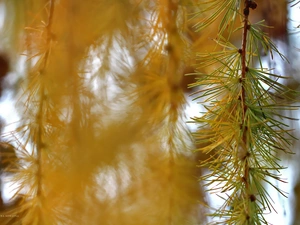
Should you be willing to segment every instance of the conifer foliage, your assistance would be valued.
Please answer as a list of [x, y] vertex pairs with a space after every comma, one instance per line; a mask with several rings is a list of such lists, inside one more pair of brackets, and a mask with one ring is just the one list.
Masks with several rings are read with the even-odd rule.
[[[276, 152], [290, 152], [289, 147], [293, 139], [288, 127], [283, 123], [282, 110], [293, 110], [285, 99], [291, 91], [280, 82], [285, 76], [273, 74], [271, 68], [265, 68], [261, 55], [266, 53], [275, 54], [286, 60], [263, 30], [264, 22], [252, 23], [250, 16], [260, 4], [250, 0], [159, 0], [155, 1], [141, 0], [22, 0], [5, 1], [6, 16], [3, 30], [9, 31], [6, 35], [12, 61], [19, 62], [25, 61], [16, 90], [19, 118], [14, 130], [2, 133], [1, 145], [15, 147], [14, 157], [0, 157], [6, 164], [3, 173], [8, 172], [14, 189], [16, 204], [1, 211], [0, 224], [46, 225], [59, 224], [185, 225], [190, 224], [206, 224], [208, 216], [213, 217], [213, 224], [267, 224], [263, 214], [274, 209], [265, 184], [272, 186], [280, 193], [285, 194], [274, 185], [274, 180], [282, 181], [279, 172], [282, 168]], [[191, 119], [186, 117], [187, 95], [186, 82], [194, 91], [194, 101], [204, 106], [205, 112]], [[222, 206], [214, 211], [207, 209], [204, 188], [213, 193], [225, 193]], [[186, 123], [187, 119], [198, 125], [197, 131], [190, 133]], [[198, 151], [207, 155], [206, 160], [196, 161]], [[210, 172], [204, 174], [201, 167]], [[7, 23], [13, 18], [14, 24]], [[188, 81], [189, 76], [196, 78]]]

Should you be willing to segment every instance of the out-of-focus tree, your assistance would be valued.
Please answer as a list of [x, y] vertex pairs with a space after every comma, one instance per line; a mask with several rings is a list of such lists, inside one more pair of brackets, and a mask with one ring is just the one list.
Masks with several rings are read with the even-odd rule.
[[[212, 213], [223, 224], [254, 224], [267, 223], [263, 215], [265, 208], [272, 210], [272, 205], [263, 182], [273, 185], [272, 180], [281, 180], [276, 171], [284, 168], [277, 159], [277, 152], [288, 152], [293, 136], [280, 120], [284, 118], [278, 111], [295, 109], [289, 104], [296, 98], [293, 90], [277, 81], [286, 77], [274, 73], [263, 65], [263, 55], [284, 57], [265, 32], [269, 32], [274, 40], [286, 37], [286, 11], [281, 10], [281, 5], [287, 6], [286, 1], [278, 1], [278, 5], [246, 0], [156, 0], [92, 0], [88, 1], [72, 0], [2, 0], [0, 6], [5, 13], [1, 35], [0, 50], [5, 51], [8, 57], [0, 58], [1, 87], [6, 88], [4, 79], [9, 80], [11, 75], [19, 77], [13, 87], [17, 101], [16, 109], [19, 113], [17, 128], [7, 133], [3, 132], [1, 140], [1, 170], [9, 175], [15, 189], [14, 201], [2, 209], [1, 224], [96, 224], [165, 225], [204, 224], [208, 221], [204, 186], [209, 191], [219, 191], [227, 194], [223, 206]], [[195, 100], [203, 103], [206, 112], [201, 116], [186, 118], [187, 94], [195, 95]], [[280, 23], [271, 16], [266, 11], [279, 12], [285, 20]], [[186, 120], [191, 120], [199, 126], [193, 134], [187, 127]], [[261, 22], [263, 18], [270, 27], [274, 22], [272, 31]], [[198, 163], [205, 169], [205, 173], [199, 168]]]

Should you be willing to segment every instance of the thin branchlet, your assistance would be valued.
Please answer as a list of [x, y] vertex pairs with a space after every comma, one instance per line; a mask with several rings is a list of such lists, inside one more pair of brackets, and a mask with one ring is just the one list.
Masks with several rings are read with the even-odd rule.
[[[242, 51], [241, 56], [241, 65], [242, 63], [241, 70], [241, 80], [243, 81], [241, 84], [241, 101], [240, 101], [242, 109], [242, 119], [241, 117], [242, 123], [242, 145], [243, 151], [248, 152], [248, 145], [249, 147], [248, 140], [248, 136], [249, 129], [247, 129], [247, 121], [246, 114], [247, 110], [246, 93], [245, 86], [247, 83], [247, 73], [248, 69], [246, 60], [247, 54], [247, 42], [248, 30], [249, 20], [248, 22], [250, 7], [252, 1], [246, 0], [245, 1], [245, 7], [243, 11], [244, 18], [243, 21], [242, 48], [241, 46]], [[245, 161], [244, 164], [244, 172], [243, 177], [246, 191], [246, 195], [250, 195], [250, 185], [249, 168], [249, 164], [248, 157], [245, 157], [241, 160]], [[248, 216], [251, 215], [249, 204], [245, 205], [249, 207], [246, 207], [245, 212]]]
[[[42, 81], [40, 85], [40, 93], [39, 109], [37, 113], [37, 125], [38, 123], [37, 138], [36, 148], [37, 154], [37, 173], [36, 177], [37, 181], [37, 190], [36, 194], [39, 199], [39, 201], [43, 204], [44, 193], [43, 192], [43, 153], [45, 146], [44, 140], [45, 132], [45, 125], [43, 121], [45, 120], [45, 106], [46, 96], [45, 87]], [[45, 28], [47, 40], [46, 45], [48, 46], [46, 51], [44, 54], [43, 62], [39, 70], [39, 76], [45, 76], [45, 71], [46, 71], [51, 47], [52, 35], [52, 25], [54, 12], [54, 8], [55, 0], [50, 0], [50, 6], [48, 19], [48, 23]], [[41, 209], [38, 212], [39, 217], [38, 218], [40, 224], [44, 222], [43, 215]]]

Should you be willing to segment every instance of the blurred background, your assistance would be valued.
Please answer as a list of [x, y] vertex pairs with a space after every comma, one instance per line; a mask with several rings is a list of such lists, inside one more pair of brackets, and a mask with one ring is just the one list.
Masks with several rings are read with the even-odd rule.
[[[182, 76], [195, 72], [195, 61], [193, 57], [196, 52], [213, 49], [214, 43], [207, 42], [216, 34], [218, 26], [213, 24], [207, 33], [194, 31], [193, 25], [197, 18], [187, 16], [198, 9], [201, 13], [200, 1], [180, 1], [176, 16], [156, 6], [166, 1], [131, 1], [127, 0], [101, 1], [97, 7], [90, 3], [83, 7], [81, 1], [12, 0], [0, 0], [0, 127], [2, 135], [0, 141], [1, 172], [0, 211], [5, 211], [16, 208], [33, 198], [26, 190], [31, 188], [16, 180], [20, 167], [16, 166], [17, 162], [39, 154], [37, 149], [69, 149], [69, 144], [56, 137], [53, 131], [64, 126], [74, 130], [80, 127], [82, 133], [72, 132], [70, 140], [87, 133], [78, 145], [89, 142], [87, 149], [93, 149], [85, 157], [73, 158], [77, 165], [69, 174], [76, 173], [76, 178], [68, 184], [63, 182], [64, 178], [48, 174], [49, 180], [46, 186], [57, 178], [58, 186], [52, 186], [44, 193], [49, 193], [60, 185], [65, 186], [62, 191], [69, 192], [80, 179], [89, 184], [90, 192], [97, 196], [97, 203], [85, 197], [85, 204], [100, 207], [103, 211], [102, 218], [112, 221], [115, 215], [122, 216], [123, 224], [168, 224], [164, 221], [170, 220], [164, 206], [175, 204], [180, 205], [180, 212], [204, 223], [211, 220], [203, 216], [204, 208], [197, 204], [202, 201], [217, 206], [222, 204], [217, 198], [203, 193], [203, 189], [197, 181], [184, 180], [186, 176], [192, 174], [193, 179], [206, 172], [202, 170], [190, 168], [208, 157], [199, 153], [191, 154], [191, 150], [197, 148], [186, 134], [176, 140], [169, 140], [181, 135], [175, 132], [196, 131], [198, 126], [186, 122], [204, 110], [190, 95], [196, 88], [187, 88], [188, 84], [195, 82], [195, 76]], [[251, 15], [252, 23], [265, 19], [265, 29], [279, 49], [290, 62], [285, 64], [278, 56], [266, 54], [263, 58], [263, 63], [278, 74], [290, 77], [282, 82], [293, 90], [300, 90], [300, 3], [283, 0], [257, 0], [258, 7]], [[265, 216], [273, 225], [300, 225], [300, 141], [294, 141], [292, 148], [294, 154], [288, 155], [278, 153], [283, 165], [288, 166], [281, 176], [288, 182], [274, 184], [289, 194], [287, 198], [270, 189], [277, 213], [273, 212]], [[41, 96], [48, 94], [53, 102], [59, 105], [62, 114], [55, 115], [56, 106], [48, 105], [52, 120], [44, 122], [45, 130], [54, 130], [44, 139], [47, 147], [39, 145], [31, 131], [27, 135], [25, 125], [33, 118], [35, 122], [39, 120], [37, 102], [44, 98], [30, 98], [43, 89]], [[175, 155], [181, 155], [187, 161], [175, 161], [174, 171], [182, 171], [181, 177], [175, 178], [167, 168], [173, 163], [169, 147], [174, 149]], [[169, 182], [173, 182], [181, 196], [161, 202]], [[40, 84], [39, 88], [34, 90], [35, 72], [42, 74], [44, 70], [55, 75]], [[145, 221], [136, 215], [141, 213], [139, 205], [147, 205], [143, 209], [147, 216], [153, 218], [163, 208], [162, 218]], [[286, 120], [295, 136], [300, 139], [300, 124], [298, 120]], [[184, 41], [170, 38], [175, 26]], [[70, 88], [76, 81], [81, 95], [76, 97]], [[300, 111], [282, 112], [292, 118], [300, 118]], [[163, 115], [167, 107], [176, 108], [172, 116]], [[86, 215], [92, 221], [99, 221], [98, 217], [89, 215], [98, 211], [94, 210]], [[240, 35], [233, 35], [231, 41], [239, 45]], [[170, 84], [169, 74], [177, 74], [174, 79], [179, 81]], [[136, 92], [147, 97], [140, 100], [131, 92]], [[75, 187], [74, 195], [79, 196], [83, 189]], [[60, 148], [53, 144], [52, 138], [57, 138], [55, 142], [63, 142]], [[62, 26], [52, 25], [53, 30], [49, 29], [50, 19]], [[80, 103], [65, 107], [77, 97]], [[180, 198], [195, 198], [196, 202], [189, 200], [183, 203]], [[69, 74], [75, 73], [79, 77], [71, 81]], [[182, 98], [173, 93], [173, 89], [180, 90]], [[79, 203], [74, 202], [75, 209], [83, 211]], [[300, 94], [291, 96], [294, 101], [300, 100]], [[155, 73], [164, 73], [168, 75], [155, 78]], [[170, 93], [161, 91], [167, 86], [171, 89]], [[60, 164], [53, 163], [58, 168], [56, 172], [61, 170]], [[60, 135], [66, 138], [70, 137], [61, 131]], [[193, 192], [189, 197], [182, 194], [187, 192]], [[58, 51], [65, 48], [67, 52], [62, 54]], [[23, 213], [29, 208], [24, 207], [19, 211]], [[173, 4], [167, 6], [175, 12]], [[83, 178], [87, 174], [94, 179]], [[167, 157], [160, 158], [161, 154], [165, 155], [169, 152]], [[87, 82], [86, 89], [80, 89]], [[171, 120], [164, 126], [164, 120]], [[65, 220], [61, 224], [71, 224]], [[137, 108], [132, 102], [140, 104]], [[95, 117], [101, 117], [101, 123]], [[182, 148], [182, 139], [186, 143]], [[20, 137], [19, 132], [26, 134]], [[105, 150], [97, 150], [99, 146]], [[15, 222], [11, 220], [7, 224]]]

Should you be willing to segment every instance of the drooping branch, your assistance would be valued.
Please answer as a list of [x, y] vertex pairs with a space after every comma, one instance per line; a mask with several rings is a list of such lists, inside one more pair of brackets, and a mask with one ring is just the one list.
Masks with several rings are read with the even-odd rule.
[[242, 109], [241, 122], [242, 122], [241, 127], [241, 143], [239, 147], [240, 151], [242, 151], [241, 156], [242, 155], [241, 159], [243, 166], [244, 174], [242, 180], [245, 185], [245, 193], [243, 197], [246, 203], [245, 208], [246, 219], [247, 223], [251, 223], [253, 215], [258, 212], [251, 212], [250, 203], [255, 200], [255, 196], [251, 194], [250, 180], [249, 169], [250, 171], [249, 158], [250, 154], [249, 143], [249, 135], [250, 130], [248, 118], [246, 115], [248, 110], [247, 101], [248, 96], [246, 94], [246, 87], [251, 84], [247, 79], [248, 66], [247, 63], [247, 45], [248, 45], [247, 41], [248, 31], [250, 27], [249, 18], [250, 10], [254, 9], [258, 6], [254, 1], [250, 0], [245, 0], [244, 4], [243, 15], [243, 31], [242, 36], [241, 59], [241, 79], [240, 77], [241, 83], [241, 105]]

